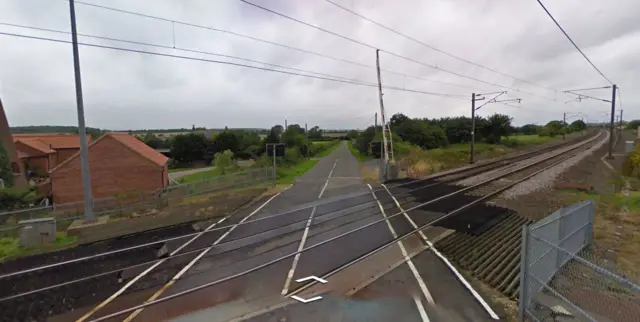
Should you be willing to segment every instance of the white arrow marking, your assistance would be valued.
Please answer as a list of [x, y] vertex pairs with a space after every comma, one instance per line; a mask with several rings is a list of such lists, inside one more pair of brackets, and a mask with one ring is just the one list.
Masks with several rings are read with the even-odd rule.
[[321, 299], [323, 298], [321, 296], [317, 296], [306, 300], [302, 298], [295, 295], [294, 295], [290, 297], [298, 301], [305, 304], [307, 303]]
[[314, 280], [321, 283], [325, 284], [329, 282], [328, 281], [318, 277], [314, 276], [309, 276], [304, 278], [298, 279], [295, 281], [299, 283], [304, 282], [310, 280]]

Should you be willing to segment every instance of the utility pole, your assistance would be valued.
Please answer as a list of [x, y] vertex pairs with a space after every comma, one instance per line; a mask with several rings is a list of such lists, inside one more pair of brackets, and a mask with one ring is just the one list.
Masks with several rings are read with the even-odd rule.
[[475, 149], [475, 113], [476, 109], [475, 106], [476, 98], [476, 94], [472, 92], [471, 109], [471, 119], [472, 124], [471, 127], [471, 133], [470, 154], [470, 159], [469, 163], [472, 164], [476, 161], [474, 161]]
[[611, 111], [610, 124], [610, 137], [609, 142], [608, 159], [613, 159], [613, 153], [614, 137], [613, 139], [614, 133], [614, 128], [615, 106], [615, 101], [616, 97], [617, 85], [614, 84], [612, 87]]
[[566, 112], [564, 112], [563, 115], [563, 142], [566, 138]]
[[383, 97], [381, 79], [380, 66], [379, 53], [379, 49], [376, 49], [376, 57], [377, 73], [378, 83], [379, 99], [380, 111], [382, 130], [382, 134], [383, 142], [382, 142], [384, 154], [383, 157], [385, 165], [389, 160], [389, 153], [387, 145], [387, 140], [386, 135], [384, 129], [386, 125], [386, 121], [384, 109]]
[[[499, 103], [514, 102], [521, 103], [521, 98], [502, 100], [497, 100], [497, 98], [508, 92], [504, 91], [502, 92], [498, 92], [481, 94], [472, 93], [471, 108], [471, 116], [472, 120], [471, 131], [471, 135], [469, 163], [472, 164], [476, 161], [474, 159], [475, 153], [475, 112], [485, 105], [492, 103]], [[484, 95], [491, 95], [494, 94], [498, 94], [483, 104], [477, 107], [475, 106], [475, 102], [478, 101], [485, 100]]]
[[305, 131], [306, 147], [305, 152], [307, 159], [309, 156], [309, 155], [308, 151], [309, 147], [308, 132], [307, 123], [305, 123]]
[[[612, 154], [614, 139], [614, 132], [615, 110], [615, 100], [617, 88], [617, 85], [613, 84], [612, 86], [606, 86], [602, 87], [581, 89], [569, 90], [564, 91], [564, 93], [576, 95], [577, 96], [576, 100], [580, 102], [584, 99], [591, 99], [606, 102], [611, 104], [611, 109], [609, 129], [610, 133], [608, 154], [607, 159], [614, 159]], [[603, 99], [596, 97], [585, 95], [581, 93], [575, 93], [581, 91], [594, 90], [607, 89], [612, 87], [612, 99], [610, 100]]]
[[93, 202], [88, 153], [87, 138], [85, 123], [83, 100], [82, 85], [79, 56], [75, 10], [74, 0], [69, 1], [72, 41], [72, 46], [74, 65], [75, 86], [76, 92], [77, 111], [80, 146], [81, 173], [83, 188], [85, 218], [87, 222], [92, 222], [96, 219], [93, 213]]

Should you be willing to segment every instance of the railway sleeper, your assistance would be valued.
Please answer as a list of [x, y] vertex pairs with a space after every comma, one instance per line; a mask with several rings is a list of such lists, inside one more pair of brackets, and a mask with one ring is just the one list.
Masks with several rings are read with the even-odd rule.
[[498, 269], [493, 278], [492, 283], [493, 284], [497, 285], [497, 288], [500, 288], [500, 284], [504, 281], [506, 277], [514, 268], [518, 266], [518, 262], [520, 258], [519, 253], [520, 249], [521, 249], [520, 245], [517, 245], [517, 248], [511, 252], [505, 260], [504, 264]]

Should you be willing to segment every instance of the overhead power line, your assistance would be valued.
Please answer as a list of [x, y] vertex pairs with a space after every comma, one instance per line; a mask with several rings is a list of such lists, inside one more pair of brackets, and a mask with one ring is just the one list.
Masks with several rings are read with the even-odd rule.
[[376, 21], [363, 15], [359, 13], [349, 9], [333, 1], [329, 0], [323, 0], [339, 8], [376, 25], [395, 34], [403, 37], [423, 46], [452, 58], [459, 60], [466, 63], [509, 78], [541, 88], [553, 91], [557, 91], [555, 89], [533, 83], [529, 81], [513, 76], [507, 74], [499, 71], [476, 63], [460, 57], [423, 42], [417, 39], [407, 35], [401, 32]]
[[613, 82], [602, 73], [595, 65], [586, 55], [572, 39], [558, 22], [553, 16], [547, 9], [541, 1], [542, 0], [536, 0], [540, 5], [546, 13], [553, 21], [566, 37], [591, 66], [608, 82], [613, 85]]
[[254, 7], [274, 14], [284, 18], [304, 25], [335, 36], [371, 49], [377, 49], [392, 56], [399, 58], [421, 65], [460, 77], [472, 80], [486, 84], [523, 93], [552, 101], [556, 100], [515, 88], [486, 81], [476, 78], [455, 72], [432, 65], [386, 50], [380, 49], [372, 45], [363, 42], [314, 25], [298, 19], [250, 2], [246, 0], [238, 0], [246, 4]]
[[[305, 49], [276, 42], [271, 41], [232, 31], [176, 20], [146, 14], [117, 8], [101, 5], [79, 1], [75, 1], [76, 4], [98, 8], [102, 9], [145, 18], [157, 20], [174, 24], [228, 34], [234, 36], [283, 48], [299, 52], [340, 62], [370, 69], [375, 69], [375, 66], [365, 64]], [[472, 87], [464, 85], [429, 79], [387, 69], [381, 69], [382, 71], [414, 79], [454, 86], [463, 87], [471, 89], [476, 89]], [[66, 2], [69, 0], [61, 0]]]
[[[353, 81], [337, 78], [340, 76], [331, 76], [335, 78], [310, 75], [286, 71], [267, 68], [248, 65], [225, 61], [212, 60], [208, 59], [169, 54], [140, 50], [118, 47], [84, 43], [77, 43], [82, 46], [136, 53], [165, 57], [219, 64], [272, 72], [289, 75], [337, 82], [355, 85], [371, 87], [377, 87], [377, 84], [361, 82], [362, 81]], [[460, 95], [428, 92], [401, 88], [393, 86], [388, 86], [385, 88], [392, 90], [416, 93], [467, 100], [465, 96]], [[70, 44], [70, 41], [51, 38], [24, 35], [4, 32], [0, 32], [1, 35], [38, 40]]]

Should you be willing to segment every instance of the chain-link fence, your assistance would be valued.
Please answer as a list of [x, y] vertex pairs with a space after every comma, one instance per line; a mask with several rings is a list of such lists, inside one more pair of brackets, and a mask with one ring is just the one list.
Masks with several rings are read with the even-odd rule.
[[593, 201], [589, 200], [561, 209], [537, 223], [523, 228], [522, 235], [519, 317], [519, 321], [529, 320], [534, 321], [640, 321], [640, 287], [617, 273], [613, 265], [600, 261], [591, 251], [595, 206]]
[[[151, 191], [136, 191], [124, 192], [114, 197], [94, 199], [93, 211], [96, 216], [102, 216], [107, 215], [115, 217], [157, 209], [165, 208], [172, 205], [183, 204], [185, 200], [201, 195], [210, 194], [227, 190], [253, 186], [273, 181], [272, 174], [272, 168], [258, 168], [210, 178], [199, 181], [169, 186], [161, 190]], [[19, 227], [18, 222], [22, 220], [47, 217], [54, 217], [58, 223], [59, 228], [64, 228], [74, 220], [84, 217], [84, 202], [75, 202], [42, 207], [37, 207], [0, 213], [0, 236], [8, 236], [15, 235]]]

